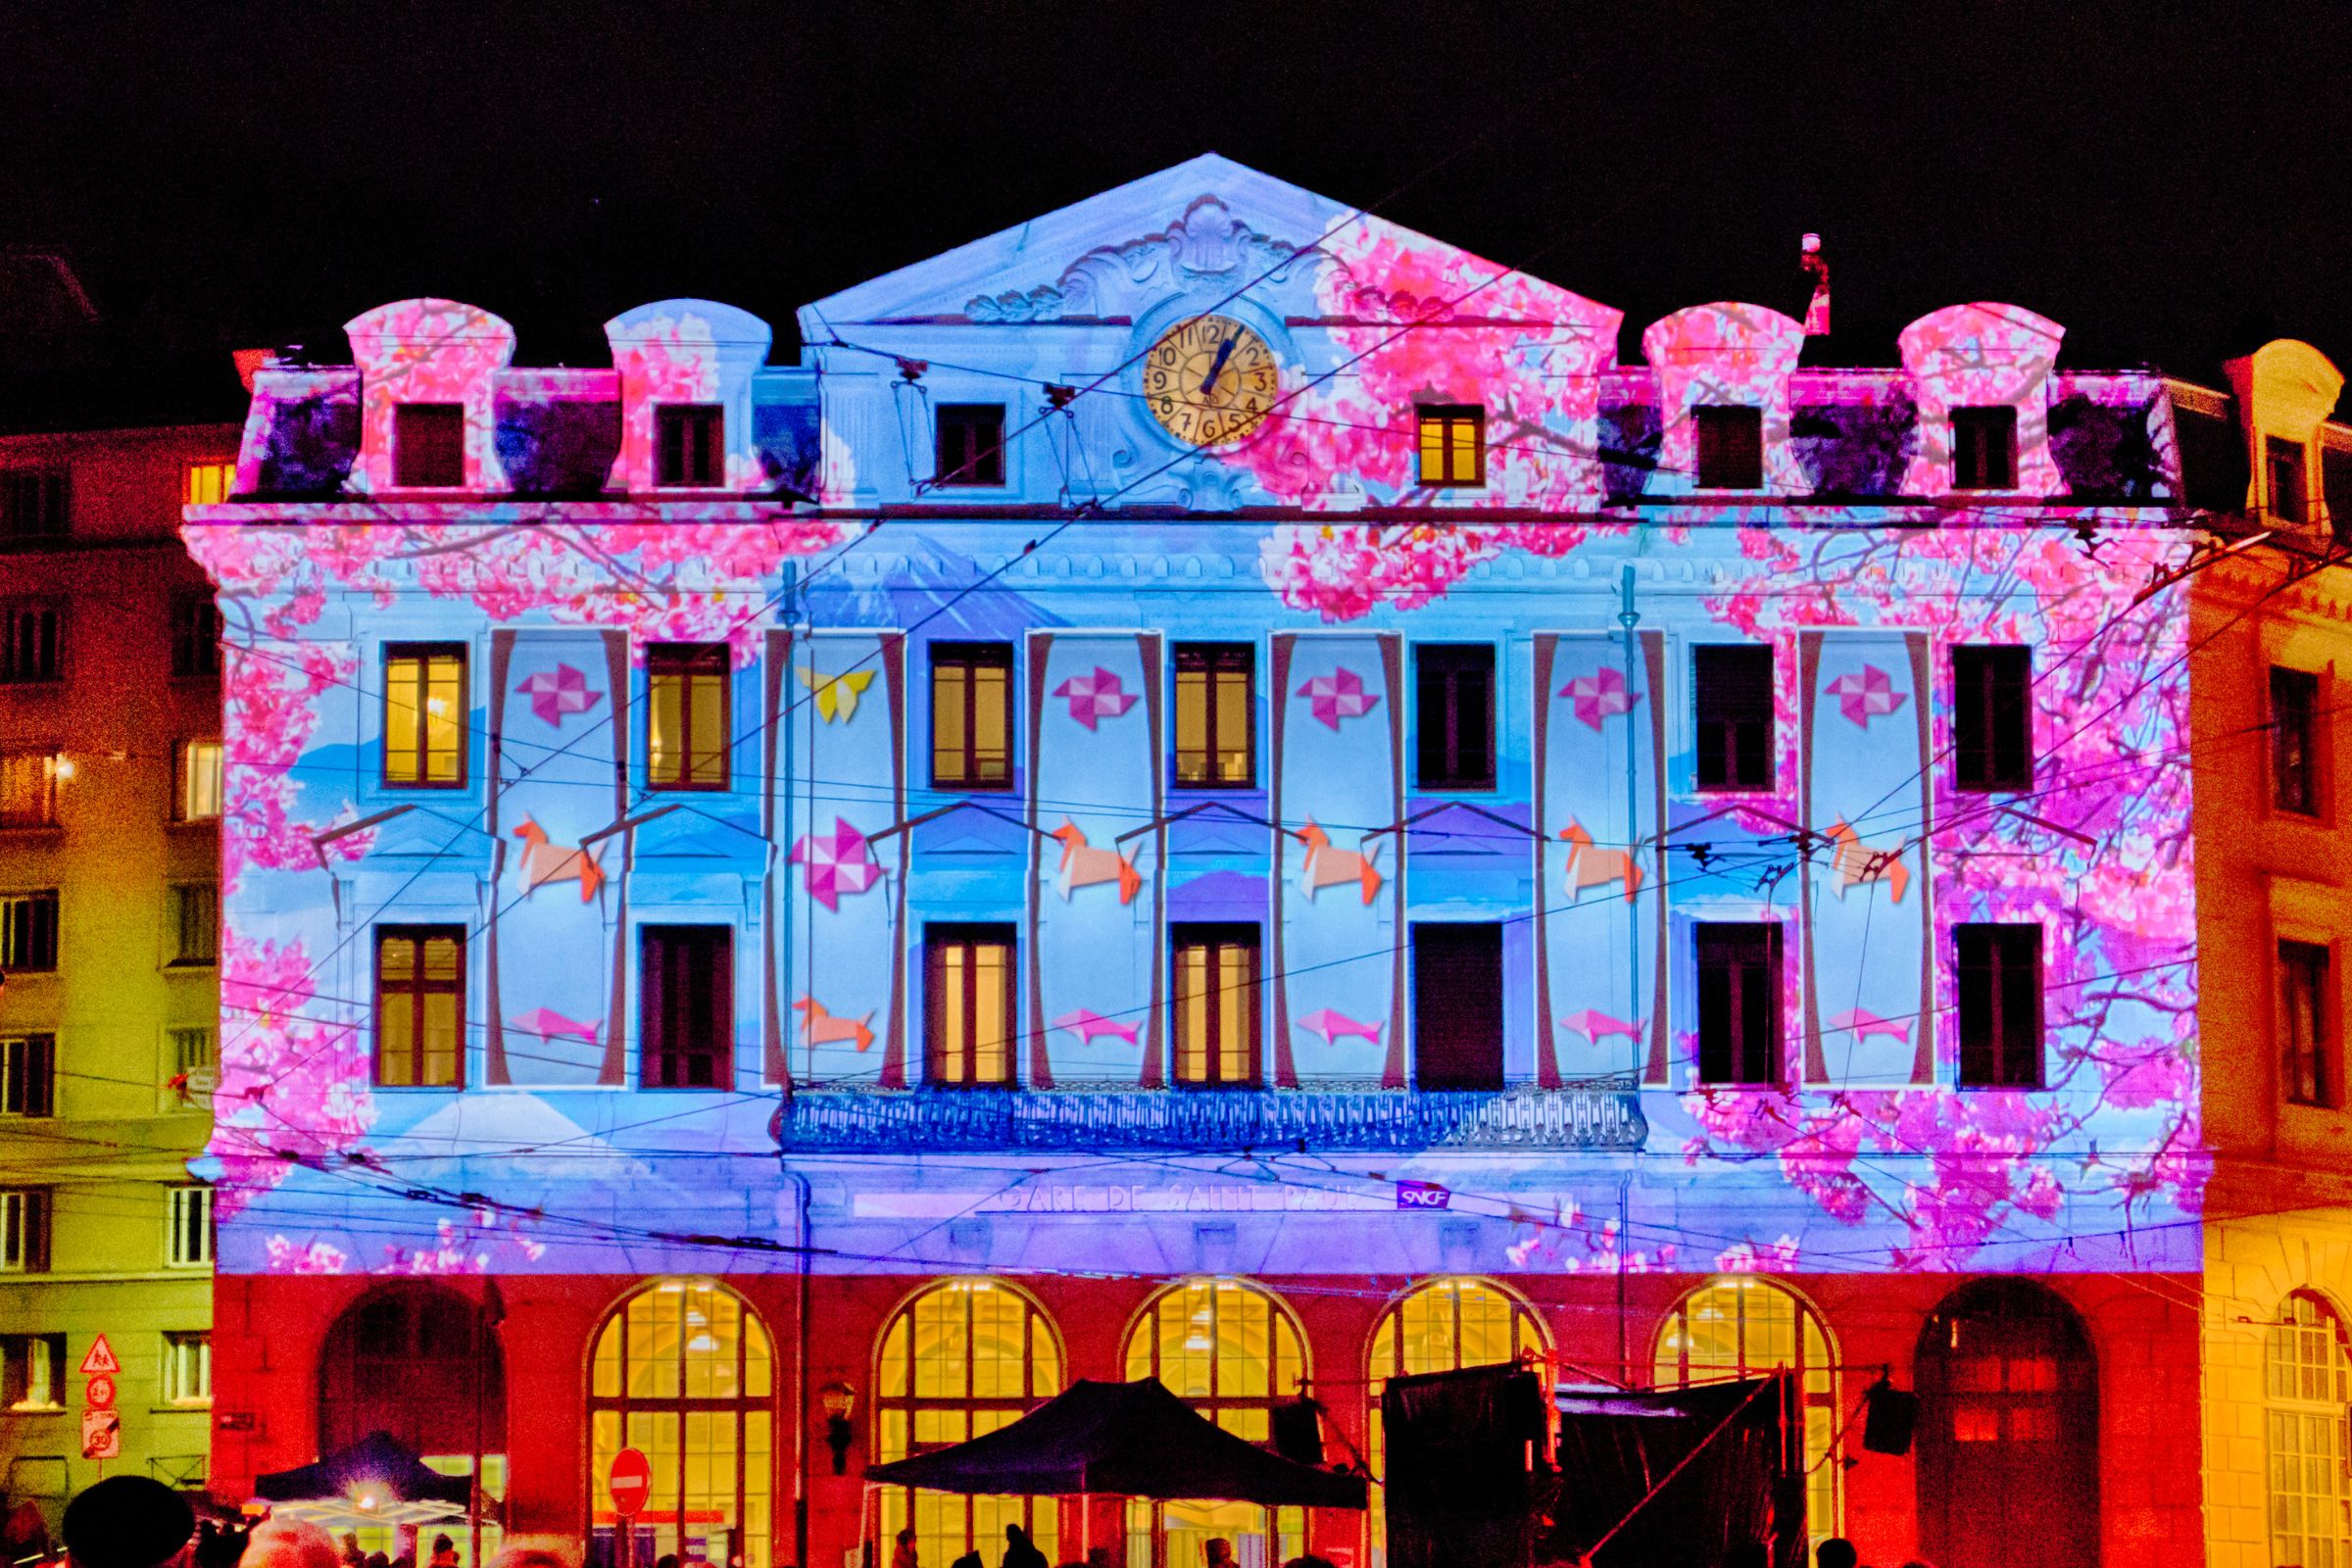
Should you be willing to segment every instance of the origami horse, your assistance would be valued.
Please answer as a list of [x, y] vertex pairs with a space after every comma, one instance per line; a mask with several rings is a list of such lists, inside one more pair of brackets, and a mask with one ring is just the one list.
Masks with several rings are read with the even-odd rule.
[[1056, 889], [1066, 903], [1076, 888], [1104, 883], [1116, 883], [1121, 905], [1129, 904], [1142, 886], [1142, 878], [1130, 857], [1122, 857], [1114, 850], [1091, 848], [1083, 831], [1067, 819], [1050, 835], [1063, 846], [1057, 865]]
[[581, 883], [581, 902], [592, 902], [605, 879], [597, 856], [574, 846], [552, 845], [544, 829], [527, 816], [513, 836], [525, 841], [519, 864], [525, 896], [540, 885], [573, 879]]
[[802, 1016], [803, 1037], [810, 1046], [846, 1042], [852, 1043], [857, 1051], [862, 1053], [870, 1047], [875, 1037], [869, 1026], [873, 1010], [856, 1019], [831, 1014], [822, 1004], [810, 997], [805, 996], [792, 1005]]
[[1616, 881], [1624, 882], [1626, 901], [1633, 902], [1644, 877], [1632, 850], [1596, 849], [1590, 833], [1574, 818], [1557, 836], [1572, 846], [1565, 870], [1566, 890], [1571, 899], [1580, 899], [1584, 889]]
[[1371, 905], [1384, 880], [1376, 865], [1378, 842], [1367, 853], [1335, 849], [1326, 831], [1310, 818], [1298, 835], [1307, 846], [1299, 875], [1299, 886], [1310, 900], [1318, 888], [1354, 882], [1360, 884], [1362, 904]]
[[1834, 847], [1831, 868], [1836, 877], [1835, 890], [1841, 901], [1847, 889], [1858, 884], [1886, 882], [1895, 903], [1901, 903], [1911, 875], [1901, 857], [1904, 846], [1899, 842], [1890, 849], [1877, 849], [1863, 842], [1857, 831], [1840, 817], [1823, 835]]

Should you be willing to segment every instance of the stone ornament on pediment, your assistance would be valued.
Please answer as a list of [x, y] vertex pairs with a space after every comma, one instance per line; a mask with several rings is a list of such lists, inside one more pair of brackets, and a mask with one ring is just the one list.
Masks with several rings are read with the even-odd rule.
[[1005, 323], [1137, 316], [1171, 293], [1268, 287], [1277, 290], [1310, 284], [1320, 266], [1341, 264], [1317, 247], [1300, 248], [1248, 227], [1215, 195], [1202, 195], [1163, 232], [1090, 251], [1068, 266], [1055, 284], [972, 298], [964, 312], [975, 322]]

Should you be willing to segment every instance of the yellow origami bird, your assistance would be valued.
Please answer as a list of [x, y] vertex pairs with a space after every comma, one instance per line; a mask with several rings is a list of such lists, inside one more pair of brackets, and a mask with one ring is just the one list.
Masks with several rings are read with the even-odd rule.
[[812, 693], [819, 713], [825, 721], [847, 723], [854, 718], [860, 696], [874, 679], [875, 671], [869, 669], [854, 670], [830, 677], [821, 675], [812, 666], [798, 666], [797, 673], [803, 685]]

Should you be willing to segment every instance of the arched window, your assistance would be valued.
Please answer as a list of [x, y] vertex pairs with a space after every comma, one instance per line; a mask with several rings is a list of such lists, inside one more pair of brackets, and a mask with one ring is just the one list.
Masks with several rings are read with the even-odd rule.
[[2344, 1326], [2328, 1302], [2306, 1291], [2288, 1296], [2267, 1335], [2265, 1385], [2269, 1453], [2269, 1496], [2274, 1564], [2343, 1565], [2352, 1561], [2352, 1489], [2347, 1482], [2347, 1401], [2352, 1399], [2352, 1358], [2348, 1358]]
[[[1063, 1357], [1053, 1324], [1028, 1297], [1005, 1284], [986, 1279], [953, 1279], [934, 1284], [901, 1307], [884, 1328], [877, 1356], [874, 1436], [877, 1462], [888, 1462], [960, 1443], [1005, 1426], [1062, 1389]], [[974, 1548], [992, 1563], [1004, 1552], [1005, 1524], [1021, 1523], [1050, 1562], [1058, 1561], [1057, 1504], [1053, 1497], [984, 1496], [886, 1488], [879, 1493], [879, 1540], [885, 1549], [906, 1524], [915, 1526], [920, 1563], [943, 1568]]]
[[[1532, 1356], [1548, 1384], [1548, 1336], [1533, 1309], [1498, 1284], [1475, 1278], [1441, 1278], [1413, 1288], [1385, 1308], [1371, 1335], [1367, 1368], [1367, 1457], [1376, 1476], [1385, 1473], [1386, 1453], [1380, 1402], [1388, 1378], [1513, 1362]], [[1373, 1487], [1368, 1520], [1373, 1568], [1385, 1563], [1386, 1539], [1384, 1488]]]
[[[1308, 1373], [1303, 1337], [1293, 1314], [1276, 1297], [1254, 1285], [1232, 1279], [1199, 1279], [1172, 1285], [1148, 1303], [1129, 1332], [1124, 1357], [1128, 1380], [1154, 1377], [1217, 1425], [1255, 1444], [1270, 1444], [1273, 1407], [1298, 1397]], [[1127, 1568], [1196, 1568], [1208, 1539], [1221, 1536], [1233, 1541], [1243, 1561], [1251, 1559], [1243, 1538], [1257, 1538], [1266, 1564], [1284, 1562], [1303, 1552], [1304, 1517], [1301, 1508], [1268, 1509], [1248, 1503], [1203, 1501], [1130, 1502], [1128, 1506]], [[1152, 1554], [1155, 1542], [1165, 1553], [1157, 1560]]]
[[1664, 1388], [1737, 1379], [1788, 1369], [1796, 1373], [1802, 1391], [1807, 1475], [1806, 1512], [1809, 1535], [1817, 1542], [1841, 1533], [1840, 1466], [1831, 1451], [1839, 1426], [1838, 1380], [1832, 1344], [1819, 1315], [1791, 1292], [1768, 1279], [1742, 1274], [1718, 1278], [1686, 1297], [1668, 1315], [1657, 1342], [1653, 1365], [1653, 1386]]
[[625, 1446], [645, 1452], [653, 1472], [652, 1495], [634, 1520], [634, 1562], [648, 1565], [665, 1554], [745, 1568], [768, 1568], [770, 1561], [776, 1379], [770, 1335], [756, 1313], [725, 1287], [708, 1279], [662, 1279], [638, 1291], [609, 1316], [594, 1342], [590, 1395], [591, 1565], [617, 1563], [616, 1517], [607, 1484], [611, 1460]]

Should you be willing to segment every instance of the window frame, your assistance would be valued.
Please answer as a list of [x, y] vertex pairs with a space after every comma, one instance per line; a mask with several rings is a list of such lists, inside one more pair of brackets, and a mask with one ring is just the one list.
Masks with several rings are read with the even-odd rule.
[[[374, 925], [372, 949], [372, 1009], [370, 1017], [370, 1081], [373, 1088], [391, 1090], [463, 1091], [466, 1086], [470, 1039], [468, 1032], [469, 934], [464, 925], [452, 923], [401, 923]], [[427, 1079], [426, 999], [439, 994], [456, 997], [452, 1073], [447, 1083]], [[412, 1015], [409, 1048], [412, 1076], [408, 1082], [387, 1082], [384, 1027], [387, 996], [404, 998]], [[397, 941], [409, 942], [413, 948], [411, 974], [403, 989], [388, 989], [384, 961], [386, 944]], [[425, 967], [425, 950], [430, 943], [453, 939], [457, 948], [454, 980], [429, 980]]]
[[[1776, 790], [1779, 776], [1778, 653], [1770, 643], [1699, 643], [1690, 649], [1694, 790], [1704, 794], [1765, 794]], [[1710, 713], [1710, 708], [1728, 704], [1740, 685], [1752, 682], [1753, 670], [1742, 673], [1734, 663], [1761, 660], [1764, 676], [1762, 716]], [[1761, 725], [1760, 746], [1753, 749], [1761, 767], [1754, 778], [1744, 772], [1746, 727]], [[1710, 682], [1709, 667], [1721, 664], [1720, 672]], [[1710, 726], [1723, 732], [1710, 737]]]
[[[1004, 489], [1009, 483], [1008, 444], [1005, 432], [1007, 409], [1003, 403], [959, 402], [938, 404], [934, 411], [934, 470], [931, 489]], [[956, 452], [950, 452], [950, 429], [956, 430], [958, 446]], [[994, 442], [986, 440], [988, 429], [994, 428]], [[951, 457], [961, 460], [951, 465]]]
[[[215, 879], [192, 879], [169, 883], [169, 956], [166, 967], [175, 969], [217, 967], [219, 962], [220, 920], [220, 886]], [[203, 940], [193, 948], [189, 945], [191, 912], [199, 916]], [[211, 920], [201, 921], [207, 902]], [[200, 906], [191, 911], [191, 900]]]
[[2316, 1109], [2334, 1109], [2341, 1101], [2336, 1046], [2338, 1011], [2332, 992], [2334, 967], [2331, 944], [2280, 935], [2275, 945], [2273, 993], [2276, 1022], [2274, 1035], [2281, 1101], [2287, 1104]]
[[[1213, 1091], [1250, 1090], [1263, 1085], [1263, 931], [1259, 923], [1243, 921], [1177, 921], [1169, 925], [1170, 1082], [1183, 1089]], [[1208, 1037], [1195, 1045], [1187, 1039], [1188, 955], [1201, 954], [1208, 1001], [1200, 1011]], [[1223, 1039], [1224, 1012], [1215, 1000], [1230, 988], [1244, 992], [1238, 1015], [1247, 1034], [1240, 1052], [1241, 1072], [1226, 1074], [1231, 1055]], [[1245, 970], [1237, 980], [1226, 975], [1228, 951], [1246, 952]], [[1188, 1074], [1188, 1053], [1195, 1060]]]
[[653, 407], [653, 465], [655, 488], [669, 490], [717, 490], [726, 487], [726, 410], [723, 403], [656, 403]]
[[[1700, 403], [1690, 407], [1693, 435], [1692, 486], [1698, 491], [1751, 494], [1766, 490], [1767, 460], [1762, 408], [1755, 404]], [[1752, 478], [1748, 478], [1748, 433], [1752, 428]], [[1731, 473], [1733, 461], [1738, 460], [1737, 475]]]
[[[1009, 922], [926, 922], [923, 937], [923, 1087], [957, 1092], [1010, 1090], [1022, 1088], [1020, 1053], [1019, 943], [1017, 929]], [[978, 1076], [981, 1044], [976, 1035], [957, 1043], [947, 1039], [949, 1023], [943, 1004], [949, 985], [949, 950], [963, 950], [961, 1016], [977, 1021], [979, 958], [983, 948], [1003, 949], [1003, 1076], [985, 1079]], [[952, 1061], [959, 1071], [952, 1078], [946, 1070]]]
[[[27, 464], [0, 467], [0, 544], [10, 545], [50, 543], [72, 537], [73, 500], [72, 465]], [[25, 496], [31, 497], [29, 505], [23, 504]]]
[[[0, 1336], [0, 1377], [5, 1379], [5, 1402], [0, 1407], [13, 1414], [41, 1414], [65, 1410], [66, 1349], [67, 1335], [60, 1333], [22, 1333]], [[32, 1398], [32, 1351], [35, 1345], [42, 1348], [48, 1381], [47, 1399]]]
[[[1173, 645], [1171, 663], [1173, 682], [1173, 720], [1170, 730], [1171, 788], [1186, 790], [1247, 790], [1255, 788], [1256, 644], [1246, 642], [1183, 642]], [[1243, 741], [1240, 750], [1242, 769], [1239, 777], [1214, 777], [1220, 759], [1232, 750], [1222, 744], [1219, 700], [1228, 678], [1238, 673], [1242, 683]], [[1197, 682], [1200, 695], [1203, 743], [1200, 756], [1204, 777], [1186, 777], [1187, 752], [1183, 745], [1188, 680]]]
[[[733, 788], [733, 657], [728, 643], [663, 642], [646, 646], [645, 773], [647, 790], [681, 793], [725, 793]], [[664, 767], [666, 753], [656, 750], [662, 681], [676, 682], [678, 738], [675, 758]], [[697, 752], [699, 737], [695, 715], [698, 692], [705, 681], [712, 683], [717, 696], [719, 740], [715, 750]], [[703, 763], [715, 760], [716, 777], [706, 776]]]
[[182, 1270], [209, 1269], [215, 1265], [218, 1252], [217, 1189], [202, 1183], [179, 1183], [168, 1187], [164, 1263], [167, 1268]]
[[[935, 641], [928, 646], [930, 729], [929, 748], [931, 788], [957, 793], [1003, 793], [1015, 788], [1017, 656], [1010, 641]], [[1004, 739], [1002, 776], [994, 780], [978, 777], [982, 751], [978, 744], [981, 682], [972, 677], [982, 669], [1002, 672], [1003, 710], [999, 722]], [[943, 703], [941, 684], [942, 673], [952, 668], [962, 671], [962, 741], [959, 755], [964, 776], [952, 776], [941, 772], [942, 747], [940, 721]]]
[[[13, 832], [42, 831], [58, 827], [59, 783], [58, 755], [56, 748], [23, 748], [0, 752], [0, 831]], [[40, 775], [38, 816], [19, 818], [18, 814], [8, 810], [10, 772], [21, 767], [28, 771], [36, 769]]]
[[[1825, 1315], [1806, 1298], [1777, 1278], [1753, 1273], [1712, 1275], [1683, 1294], [1660, 1321], [1650, 1353], [1652, 1388], [1686, 1387], [1771, 1371], [1783, 1364], [1796, 1377], [1802, 1422], [1808, 1539], [1813, 1545], [1843, 1532], [1843, 1470], [1834, 1457], [1848, 1429], [1842, 1415], [1840, 1348]], [[1769, 1343], [1776, 1325], [1750, 1307], [1757, 1299], [1788, 1304], [1793, 1361], [1767, 1366], [1751, 1359], [1751, 1325], [1762, 1325], [1761, 1339]], [[1700, 1325], [1728, 1325], [1733, 1352], [1728, 1369], [1718, 1358], [1702, 1354], [1694, 1368], [1692, 1349], [1702, 1348], [1692, 1326], [1694, 1306], [1700, 1310]], [[1818, 1517], [1822, 1502], [1828, 1503], [1829, 1518]], [[1666, 1369], [1670, 1358], [1674, 1368], [1671, 1383]]]
[[[171, 822], [176, 825], [216, 825], [224, 813], [225, 798], [225, 742], [220, 737], [191, 737], [174, 742], [174, 776]], [[208, 748], [212, 754], [211, 811], [202, 813], [192, 809], [191, 795], [196, 776], [193, 770], [197, 758]]]
[[0, 1117], [11, 1119], [54, 1119], [57, 1114], [55, 1034], [45, 1031], [23, 1031], [0, 1036]]
[[[52, 600], [35, 597], [20, 597], [0, 600], [0, 686], [57, 686], [67, 681], [69, 664], [69, 617], [66, 607]], [[47, 627], [34, 633], [35, 658], [20, 661], [20, 626], [29, 617], [45, 617]]]
[[50, 1188], [40, 1186], [0, 1188], [0, 1274], [44, 1275], [50, 1273], [54, 1207]]
[[[214, 1401], [211, 1337], [210, 1329], [163, 1332], [162, 1379], [162, 1402], [175, 1408], [209, 1408]], [[192, 1359], [197, 1387], [193, 1392], [188, 1388], [187, 1363]]]
[[234, 499], [237, 462], [232, 458], [187, 463], [182, 466], [182, 486], [183, 506], [207, 506], [226, 503]]
[[218, 680], [221, 671], [221, 643], [224, 627], [218, 601], [209, 593], [193, 592], [174, 595], [171, 608], [172, 677], [176, 680]]
[[1951, 434], [1950, 453], [1950, 484], [1954, 492], [2007, 493], [2017, 490], [2020, 464], [2018, 408], [2012, 403], [1955, 406], [1948, 411]]
[[[2304, 444], [2266, 433], [2263, 450], [2265, 498], [2269, 516], [2276, 521], [2302, 526], [2311, 520], [2308, 452]], [[2281, 485], [2281, 478], [2291, 470], [2291, 485]]]
[[[1955, 1087], [1965, 1090], [2038, 1090], [2046, 1087], [2047, 1048], [2043, 988], [2045, 981], [2045, 933], [2041, 923], [1963, 921], [1953, 925]], [[2012, 1023], [2012, 1003], [2028, 1003], [2030, 1017], [2022, 1024]]]
[[[392, 407], [390, 455], [393, 489], [413, 491], [459, 491], [466, 488], [466, 405], [463, 402], [420, 400], [395, 402]], [[455, 423], [455, 446], [443, 446], [451, 432], [433, 427], [446, 421]], [[441, 466], [454, 456], [455, 478], [429, 477], [451, 471]], [[419, 466], [411, 468], [411, 434], [420, 437], [414, 461]]]
[[[2265, 1329], [2263, 1352], [2263, 1411], [2265, 1534], [2274, 1561], [2311, 1561], [2310, 1544], [2319, 1540], [2333, 1547], [2333, 1561], [2344, 1562], [2352, 1531], [2346, 1528], [2344, 1506], [2352, 1487], [2344, 1462], [2352, 1443], [2346, 1412], [2348, 1371], [2352, 1373], [2352, 1345], [2348, 1345], [2345, 1323], [2331, 1300], [2318, 1291], [2304, 1288], [2288, 1292]], [[2291, 1475], [2305, 1484], [2285, 1494], [2301, 1505], [2292, 1511], [2308, 1523], [2315, 1514], [2333, 1520], [2333, 1528], [2323, 1533], [2307, 1529], [2281, 1533], [2280, 1480]], [[2320, 1508], [2308, 1483], [2316, 1474], [2333, 1481], [2332, 1508]], [[2282, 1452], [2281, 1436], [2290, 1432], [2297, 1438], [2290, 1451]], [[2310, 1354], [2315, 1339], [2323, 1350], [2316, 1367]], [[2281, 1370], [2296, 1387], [2281, 1393]], [[2315, 1395], [2308, 1387], [2315, 1374], [2324, 1387]], [[2281, 1355], [2282, 1338], [2294, 1337]], [[2324, 1446], [2311, 1442], [2324, 1434]]]
[[2029, 645], [1962, 643], [1950, 647], [1952, 788], [1965, 794], [2004, 794], [2033, 789], [2039, 760], [2035, 743], [2033, 656]]
[[[1482, 405], [1456, 404], [1417, 404], [1416, 413], [1415, 473], [1418, 486], [1433, 489], [1484, 488], [1487, 480], [1486, 408]], [[1470, 435], [1468, 472], [1461, 471], [1456, 460], [1461, 456], [1460, 433], [1466, 428]], [[1438, 434], [1435, 450], [1439, 472], [1432, 475], [1433, 430]]]
[[[62, 895], [58, 888], [0, 891], [0, 972], [12, 976], [22, 974], [56, 974], [62, 969]], [[20, 903], [27, 912], [25, 918], [30, 920], [44, 905], [47, 909], [45, 925], [35, 924], [33, 936], [46, 935], [47, 963], [31, 960], [24, 962], [14, 961], [11, 943]]]
[[[1690, 956], [1696, 980], [1691, 1000], [1695, 1052], [1692, 1066], [1692, 1086], [1706, 1089], [1766, 1090], [1783, 1088], [1788, 1082], [1786, 1014], [1788, 983], [1784, 921], [1693, 921]], [[1710, 969], [1725, 974], [1730, 985], [1721, 1050], [1729, 1054], [1720, 1073], [1709, 1071], [1709, 1060], [1719, 1054], [1710, 1046]], [[1745, 1019], [1749, 985], [1765, 984], [1764, 1040], [1750, 1041]], [[1736, 944], [1760, 939], [1761, 951], [1744, 954], [1734, 950]], [[1760, 1053], [1765, 1070], [1760, 1077], [1752, 1071]]]
[[[736, 1089], [736, 1013], [737, 958], [734, 927], [731, 923], [708, 922], [651, 922], [638, 926], [638, 1089], [650, 1092], [677, 1091], [730, 1093]], [[709, 989], [704, 998], [690, 991], [673, 998], [678, 980], [693, 976]], [[707, 1064], [710, 1082], [694, 1082], [696, 1063]], [[690, 1037], [672, 1042], [673, 1032]]]
[[[378, 743], [380, 786], [387, 790], [465, 790], [470, 782], [472, 670], [469, 646], [463, 642], [386, 642], [380, 651], [381, 688], [380, 733]], [[443, 779], [431, 776], [433, 753], [429, 738], [430, 710], [437, 664], [455, 661], [458, 711], [454, 774]], [[394, 665], [413, 662], [416, 667], [413, 692], [407, 694], [414, 718], [415, 738], [410, 760], [416, 770], [414, 778], [394, 776]]]
[[2322, 722], [2321, 678], [2318, 672], [2275, 664], [2269, 667], [2267, 699], [2271, 744], [2268, 748], [2271, 777], [2270, 804], [2274, 810], [2308, 819], [2324, 816], [2327, 747], [2324, 738], [2326, 727]]
[[[1493, 643], [1429, 643], [1413, 644], [1414, 720], [1413, 788], [1420, 793], [1493, 793], [1498, 788], [1499, 764], [1497, 738], [1500, 671], [1496, 649]], [[1479, 739], [1483, 768], [1471, 770], [1463, 768], [1463, 681], [1472, 673], [1483, 677], [1484, 694], [1483, 734]], [[1441, 727], [1439, 770], [1430, 772], [1433, 716]], [[1436, 689], [1438, 713], [1431, 712], [1433, 685]]]

